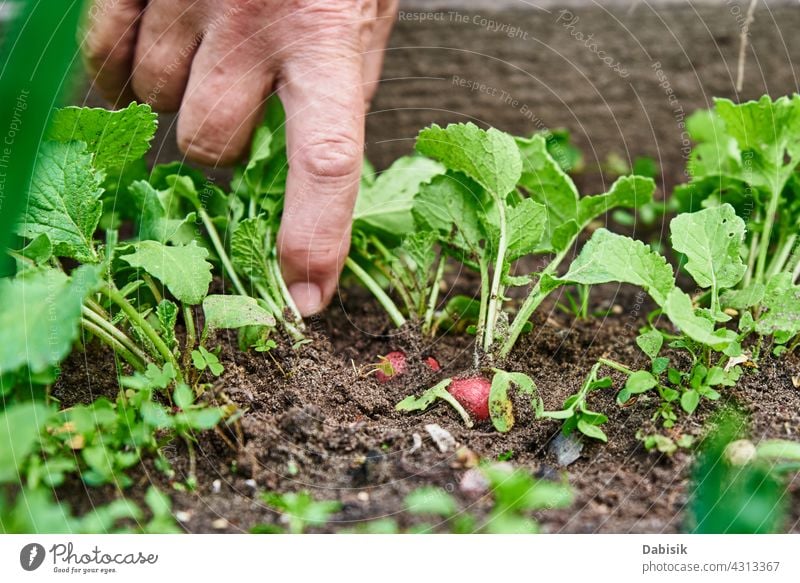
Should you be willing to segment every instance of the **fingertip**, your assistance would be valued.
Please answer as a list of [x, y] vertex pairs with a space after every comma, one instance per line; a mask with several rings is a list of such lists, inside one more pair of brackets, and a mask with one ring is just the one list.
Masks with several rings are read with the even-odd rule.
[[313, 281], [299, 281], [288, 285], [289, 292], [298, 309], [303, 317], [311, 316], [320, 312], [328, 302], [323, 298], [322, 287]]

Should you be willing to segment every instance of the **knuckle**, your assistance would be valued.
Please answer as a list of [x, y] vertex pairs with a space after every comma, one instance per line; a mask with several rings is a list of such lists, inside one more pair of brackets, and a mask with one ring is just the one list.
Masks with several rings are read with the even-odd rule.
[[361, 146], [355, 138], [342, 133], [332, 133], [313, 137], [300, 152], [298, 162], [300, 169], [307, 173], [322, 179], [334, 179], [349, 178], [360, 171], [362, 156]]

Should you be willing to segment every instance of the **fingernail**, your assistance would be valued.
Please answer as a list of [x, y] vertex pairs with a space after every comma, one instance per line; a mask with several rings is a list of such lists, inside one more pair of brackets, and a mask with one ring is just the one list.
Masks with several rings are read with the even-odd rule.
[[321, 288], [316, 284], [312, 282], [297, 282], [289, 285], [289, 291], [294, 301], [302, 316], [306, 317], [318, 313], [322, 308], [322, 297]]

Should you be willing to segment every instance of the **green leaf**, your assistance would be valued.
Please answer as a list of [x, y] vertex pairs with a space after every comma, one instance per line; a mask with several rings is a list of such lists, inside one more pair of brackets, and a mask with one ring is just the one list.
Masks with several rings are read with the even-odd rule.
[[36, 162], [27, 205], [16, 227], [16, 232], [21, 236], [33, 239], [45, 233], [52, 242], [55, 256], [72, 258], [82, 262], [98, 262], [99, 258], [93, 244], [93, 235], [102, 213], [100, 177], [92, 167], [91, 156], [86, 150], [85, 144], [74, 142], [69, 144], [49, 143], [43, 144]]
[[138, 218], [139, 238], [143, 240], [152, 240], [164, 243], [184, 244], [190, 242], [195, 236], [196, 212], [185, 213], [182, 209], [178, 197], [174, 195], [173, 189], [158, 191], [146, 181], [140, 180], [130, 184], [128, 188], [130, 193], [136, 200], [141, 212]]
[[406, 496], [405, 503], [407, 511], [416, 514], [431, 514], [445, 518], [455, 515], [458, 511], [458, 505], [455, 499], [448, 493], [442, 489], [434, 486], [423, 487], [413, 491]]
[[685, 267], [701, 288], [712, 288], [712, 311], [715, 315], [721, 311], [718, 299], [720, 290], [734, 287], [744, 276], [746, 267], [741, 258], [740, 250], [744, 240], [745, 222], [737, 216], [733, 207], [727, 204], [691, 213], [682, 213], [670, 222], [672, 245], [675, 250], [686, 255], [687, 259]]
[[194, 402], [195, 395], [192, 389], [187, 385], [183, 383], [179, 383], [173, 393], [173, 398], [175, 405], [181, 409], [186, 410], [190, 408]]
[[536, 390], [534, 381], [527, 375], [518, 372], [510, 373], [495, 369], [489, 395], [488, 403], [491, 420], [496, 430], [502, 433], [508, 432], [514, 425], [513, 405], [508, 396], [508, 391], [513, 384], [523, 393], [533, 396]]
[[276, 95], [268, 99], [264, 120], [254, 133], [250, 156], [247, 164], [242, 171], [242, 175], [251, 195], [257, 196], [272, 194], [282, 194], [285, 190], [285, 185], [288, 172], [288, 162], [286, 150], [285, 115], [284, 109], [280, 100]]
[[185, 412], [186, 417], [191, 427], [197, 430], [209, 430], [213, 428], [222, 420], [223, 414], [222, 410], [217, 407], [207, 407], [200, 409], [192, 410]]
[[14, 279], [0, 279], [0, 375], [11, 373], [25, 366], [33, 373], [40, 373], [57, 364], [68, 355], [78, 335], [83, 301], [90, 291], [95, 288], [99, 280], [98, 268], [92, 266], [82, 266], [74, 271], [70, 279], [63, 272], [55, 270], [33, 272]]
[[639, 370], [630, 375], [626, 381], [625, 388], [629, 394], [641, 394], [657, 386], [657, 380], [650, 372], [643, 370]]
[[420, 156], [406, 156], [398, 159], [372, 183], [367, 185], [362, 184], [355, 207], [353, 219], [356, 229], [366, 229], [384, 232], [400, 237], [412, 232], [414, 228], [414, 221], [412, 211], [415, 196], [419, 190], [421, 184], [429, 182], [433, 177], [444, 172], [444, 168], [439, 163]]
[[522, 157], [523, 169], [519, 182], [528, 192], [531, 198], [545, 206], [547, 213], [547, 223], [544, 235], [538, 248], [538, 252], [561, 251], [567, 243], [567, 237], [555, 235], [558, 229], [571, 221], [575, 223], [574, 233], [578, 232], [578, 191], [574, 183], [547, 151], [546, 139], [543, 135], [538, 134], [529, 139], [515, 138]]
[[515, 206], [508, 209], [507, 214], [508, 245], [506, 253], [506, 261], [511, 262], [536, 251], [543, 236], [547, 222], [547, 211], [545, 207], [529, 198], [523, 200]]
[[564, 282], [586, 284], [592, 285], [611, 282], [623, 282], [640, 286], [647, 290], [656, 302], [662, 306], [674, 286], [674, 277], [672, 269], [663, 257], [641, 242], [616, 234], [602, 228], [597, 230], [581, 251], [579, 255], [571, 265], [568, 273], [559, 279]]
[[710, 320], [696, 314], [691, 299], [688, 295], [675, 287], [668, 296], [664, 304], [664, 311], [674, 325], [690, 338], [695, 341], [720, 351], [736, 340], [735, 332], [723, 328], [714, 331], [714, 323]]
[[416, 148], [422, 154], [441, 161], [448, 169], [463, 172], [491, 193], [498, 201], [514, 190], [521, 176], [522, 166], [519, 150], [511, 136], [494, 128], [485, 131], [470, 123], [465, 124], [450, 124], [444, 129], [435, 124], [421, 131], [417, 139]]
[[189, 304], [199, 304], [206, 295], [212, 278], [211, 272], [212, 266], [207, 260], [208, 251], [194, 242], [183, 246], [168, 246], [155, 241], [144, 241], [137, 244], [134, 253], [120, 257], [133, 267], [141, 268], [161, 281], [179, 301]]
[[412, 212], [419, 230], [436, 232], [444, 243], [466, 254], [465, 259], [475, 262], [483, 255], [483, 243], [487, 238], [484, 228], [485, 218], [493, 203], [487, 200], [483, 189], [473, 181], [462, 175], [450, 172], [437, 176], [429, 183], [422, 185], [415, 199]]
[[686, 390], [681, 396], [681, 406], [687, 413], [692, 414], [696, 409], [699, 404], [700, 396], [699, 392], [695, 390]]
[[52, 413], [51, 409], [42, 403], [34, 402], [29, 402], [13, 404], [0, 413], [0, 484], [5, 483], [19, 484], [24, 480], [19, 474], [19, 469], [26, 461], [29, 455], [34, 449], [39, 439], [40, 434]]
[[577, 429], [583, 434], [591, 438], [599, 440], [605, 443], [608, 439], [605, 433], [596, 425], [591, 424], [585, 421], [583, 418], [579, 418], [577, 422]]
[[639, 207], [651, 201], [656, 185], [652, 179], [636, 175], [638, 176], [625, 176], [618, 179], [613, 183], [608, 193], [585, 197], [579, 200], [578, 211], [578, 223], [586, 224], [595, 218], [617, 207], [625, 207], [634, 208]]
[[273, 327], [276, 323], [275, 319], [268, 311], [261, 307], [255, 299], [247, 296], [229, 295], [209, 295], [203, 301], [203, 308], [205, 319], [205, 323], [209, 330], [220, 329], [234, 329], [249, 326], [262, 326]]
[[786, 148], [793, 152], [797, 149], [800, 132], [800, 95], [784, 96], [774, 101], [766, 94], [761, 99], [740, 104], [735, 104], [727, 99], [715, 99], [716, 111], [725, 123], [727, 132], [736, 140], [741, 151], [753, 153], [752, 171], [746, 180], [752, 184], [770, 187], [775, 180], [775, 171], [783, 167]]
[[793, 285], [791, 273], [782, 273], [771, 278], [767, 285], [763, 302], [766, 312], [756, 323], [756, 331], [761, 335], [770, 335], [780, 331], [790, 337], [800, 333], [800, 286]]
[[149, 105], [132, 103], [127, 108], [114, 111], [102, 108], [67, 107], [55, 111], [48, 135], [49, 139], [60, 142], [85, 142], [88, 146], [88, 151], [94, 155], [94, 167], [107, 171], [120, 168], [126, 164], [142, 157], [148, 150], [157, 127], [157, 115], [153, 113]]
[[654, 329], [640, 335], [636, 339], [636, 343], [643, 352], [652, 359], [655, 359], [660, 351], [663, 344], [663, 335], [657, 330]]
[[268, 225], [266, 219], [262, 216], [242, 220], [233, 232], [231, 239], [231, 259], [237, 271], [242, 273], [254, 283], [262, 284], [269, 281], [268, 232]]
[[172, 349], [177, 345], [177, 341], [175, 333], [175, 328], [177, 323], [178, 311], [178, 306], [169, 300], [162, 300], [158, 305], [156, 309], [156, 314], [162, 330], [162, 335], [164, 340], [168, 347]]
[[764, 285], [758, 282], [752, 282], [743, 289], [732, 290], [728, 290], [723, 293], [720, 298], [720, 302], [722, 306], [732, 308], [738, 310], [745, 310], [761, 303], [766, 289]]

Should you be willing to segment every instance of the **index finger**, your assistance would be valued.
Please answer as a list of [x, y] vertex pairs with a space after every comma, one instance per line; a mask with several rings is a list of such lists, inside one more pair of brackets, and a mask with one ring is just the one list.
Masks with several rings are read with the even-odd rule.
[[284, 276], [293, 298], [304, 316], [318, 312], [329, 302], [335, 291], [339, 275], [349, 250], [352, 214], [359, 186], [364, 142], [364, 104], [361, 55], [355, 51], [349, 54], [336, 51], [324, 51], [315, 58], [307, 53], [301, 60], [286, 64], [283, 70], [285, 82], [279, 90], [287, 115], [287, 147], [289, 163], [286, 198], [278, 241], [278, 250]]

